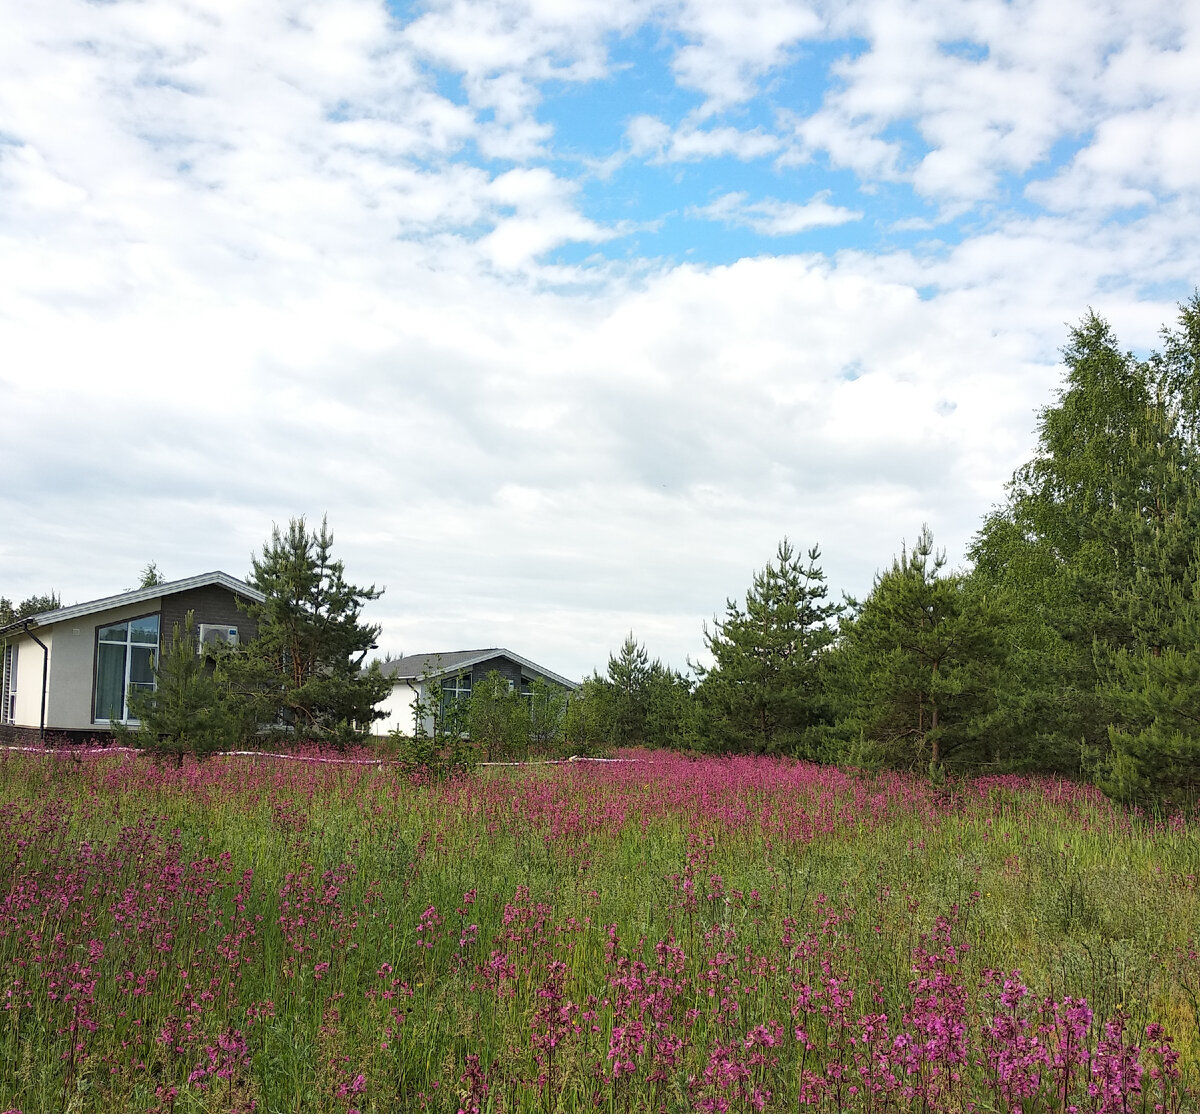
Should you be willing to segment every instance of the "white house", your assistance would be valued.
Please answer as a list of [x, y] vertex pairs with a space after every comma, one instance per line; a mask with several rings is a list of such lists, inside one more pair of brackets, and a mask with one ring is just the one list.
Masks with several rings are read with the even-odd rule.
[[[488, 648], [434, 653], [406, 655], [382, 664], [382, 672], [393, 681], [392, 693], [380, 705], [387, 715], [373, 724], [372, 730], [379, 735], [397, 729], [404, 734], [412, 734], [416, 725], [416, 705], [425, 704], [430, 682], [437, 682], [444, 698], [466, 699], [476, 685], [492, 672], [496, 672], [506, 679], [510, 689], [528, 693], [537, 678], [567, 691], [578, 689], [578, 684], [505, 648]], [[432, 731], [432, 709], [425, 719], [425, 730]]]
[[107, 733], [114, 723], [131, 723], [127, 699], [131, 690], [154, 688], [154, 667], [162, 648], [170, 639], [175, 622], [182, 627], [186, 613], [192, 610], [202, 641], [241, 642], [257, 633], [254, 622], [237, 606], [237, 600], [263, 602], [262, 593], [224, 572], [216, 571], [31, 615], [1, 628], [2, 668], [0, 675], [0, 733], [9, 737], [48, 733], [79, 737]]

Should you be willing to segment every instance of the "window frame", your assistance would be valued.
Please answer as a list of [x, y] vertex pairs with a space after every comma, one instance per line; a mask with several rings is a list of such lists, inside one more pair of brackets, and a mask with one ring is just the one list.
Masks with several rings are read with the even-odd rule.
[[444, 678], [438, 682], [440, 695], [438, 714], [440, 723], [445, 724], [451, 721], [454, 716], [465, 717], [473, 690], [473, 678], [470, 669]]
[[[152, 678], [148, 685], [148, 691], [155, 691], [157, 685], [152, 673], [160, 661], [162, 640], [162, 611], [151, 611], [114, 621], [98, 622], [94, 629], [94, 649], [92, 691], [92, 722], [99, 726], [110, 726], [118, 723], [126, 726], [139, 725], [140, 721], [130, 715], [129, 697], [132, 684], [133, 648], [152, 648], [151, 667]], [[114, 719], [100, 714], [99, 673], [101, 645], [124, 646], [124, 675], [122, 693], [121, 719]], [[157, 621], [157, 632], [154, 643], [133, 640], [133, 624], [152, 617]], [[121, 643], [111, 639], [101, 639], [101, 631], [123, 625], [126, 629], [125, 641]], [[145, 687], [146, 682], [135, 682]]]

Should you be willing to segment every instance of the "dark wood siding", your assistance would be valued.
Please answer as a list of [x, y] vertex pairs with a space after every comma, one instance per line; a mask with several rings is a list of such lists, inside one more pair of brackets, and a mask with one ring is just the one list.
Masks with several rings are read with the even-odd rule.
[[226, 625], [238, 628], [239, 642], [244, 643], [256, 635], [257, 627], [251, 617], [237, 607], [235, 594], [227, 589], [216, 584], [164, 596], [161, 605], [160, 637], [164, 646], [169, 645], [175, 622], [183, 629], [186, 612], [192, 610], [197, 628], [201, 623]]
[[490, 672], [494, 671], [512, 682], [515, 687], [519, 688], [521, 679], [521, 666], [503, 657], [499, 656], [476, 664], [471, 668], [472, 684], [472, 690], [477, 685], [481, 684]]
[[538, 671], [527, 669], [503, 656], [498, 656], [474, 665], [471, 670], [472, 687], [481, 682], [490, 672], [495, 671], [512, 682], [514, 687], [520, 690], [523, 679], [528, 682], [540, 678], [556, 685]]

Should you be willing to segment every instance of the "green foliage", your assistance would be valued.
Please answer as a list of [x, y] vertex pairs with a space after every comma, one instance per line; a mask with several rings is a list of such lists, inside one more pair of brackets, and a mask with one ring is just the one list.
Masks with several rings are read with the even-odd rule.
[[695, 747], [699, 731], [698, 708], [694, 697], [692, 681], [684, 674], [655, 660], [651, 663], [645, 698], [645, 726], [644, 737], [648, 746], [678, 749], [690, 749]]
[[593, 675], [572, 699], [566, 718], [567, 737], [574, 743], [592, 747], [641, 746], [677, 748], [688, 745], [692, 737], [694, 713], [690, 681], [657, 659], [651, 660], [644, 646], [638, 643], [631, 632], [616, 655], [610, 655], [606, 676]]
[[180, 763], [186, 754], [202, 759], [230, 745], [233, 740], [233, 721], [227, 706], [227, 694], [215, 678], [204, 657], [199, 653], [194, 613], [188, 611], [182, 631], [178, 623], [174, 624], [170, 644], [157, 662], [154, 672], [156, 688], [152, 691], [131, 691], [129, 698], [130, 713], [140, 724], [136, 739], [158, 757], [170, 756]]
[[480, 760], [480, 748], [470, 737], [468, 732], [470, 701], [450, 697], [436, 672], [428, 671], [422, 676], [421, 695], [413, 704], [414, 723], [412, 735], [404, 736], [397, 730], [392, 733], [402, 764], [407, 769], [436, 781], [475, 769]]
[[740, 751], [802, 753], [818, 727], [830, 720], [821, 674], [821, 658], [835, 637], [829, 621], [839, 614], [840, 606], [826, 601], [825, 577], [819, 566], [820, 549], [814, 545], [804, 558], [785, 537], [779, 544], [775, 562], [755, 574], [744, 607], [727, 599], [725, 619], [715, 622], [713, 631], [705, 630], [705, 644], [715, 661], [711, 668], [697, 668], [701, 680], [697, 694], [724, 749]]
[[479, 682], [474, 685], [466, 710], [466, 728], [472, 742], [481, 749], [487, 761], [498, 761], [528, 758], [530, 738], [530, 713], [528, 700], [498, 671], [492, 670]]
[[941, 776], [943, 761], [952, 760], [961, 765], [980, 761], [988, 729], [1001, 653], [998, 613], [983, 598], [967, 593], [964, 576], [943, 573], [946, 555], [934, 551], [932, 534], [926, 525], [910, 553], [906, 548], [887, 571], [877, 575], [871, 594], [843, 622], [831, 667], [842, 695], [844, 723], [862, 761], [881, 760], [908, 768], [927, 764], [932, 776]]
[[381, 628], [362, 621], [363, 604], [382, 596], [381, 588], [356, 586], [345, 581], [343, 563], [332, 558], [333, 538], [324, 519], [318, 532], [308, 530], [303, 517], [290, 520], [286, 533], [275, 527], [259, 558], [253, 558], [249, 583], [265, 594], [265, 602], [245, 604], [245, 610], [257, 624], [257, 637], [220, 657], [217, 672], [230, 689], [237, 714], [247, 730], [277, 729], [297, 738], [341, 742], [364, 737], [372, 722], [383, 714], [376, 707], [392, 689], [376, 662], [364, 671], [361, 667]]
[[62, 606], [60, 596], [52, 591], [45, 594], [31, 596], [14, 606], [9, 599], [0, 596], [0, 627], [4, 626], [35, 614], [58, 609]]
[[1200, 295], [1181, 307], [1179, 328], [1164, 331], [1164, 349], [1143, 361], [1121, 351], [1108, 325], [1092, 313], [1073, 331], [1064, 352], [1066, 382], [1056, 402], [1040, 413], [1038, 453], [1012, 478], [1006, 503], [988, 516], [971, 549], [975, 583], [1005, 602], [1013, 619], [1006, 630], [1006, 681], [1000, 693], [996, 738], [1010, 763], [1077, 771], [1082, 760], [1103, 764], [1109, 745], [1113, 704], [1104, 693], [1113, 660], [1159, 647], [1171, 620], [1171, 598], [1194, 574], [1200, 519], [1198, 441], [1200, 333]]
[[145, 588], [154, 587], [166, 583], [166, 579], [161, 572], [155, 562], [151, 561], [141, 570], [139, 588]]
[[564, 738], [569, 748], [576, 754], [593, 756], [605, 753], [610, 745], [612, 687], [608, 681], [596, 674], [585, 680], [580, 688], [569, 695], [564, 720]]
[[1162, 644], [1121, 650], [1111, 659], [1101, 690], [1115, 719], [1109, 728], [1110, 751], [1099, 772], [1099, 783], [1106, 793], [1125, 802], [1152, 807], [1164, 806], [1194, 813], [1200, 793], [1200, 582], [1195, 582], [1187, 595], [1178, 599], [1173, 623], [1161, 635]]
[[563, 739], [568, 697], [567, 691], [541, 678], [536, 678], [531, 682], [528, 700], [528, 744], [536, 753], [548, 755], [554, 753]]
[[[836, 1110], [836, 1080], [859, 1082], [852, 1056], [866, 1046], [886, 1072], [898, 1032], [923, 1058], [899, 1086], [946, 1085], [930, 1102], [863, 1088], [840, 1104], [844, 1111], [1011, 1111], [986, 1060], [1002, 1021], [1030, 1048], [1023, 1021], [1046, 1000], [1085, 999], [1095, 1015], [1082, 1050], [1104, 1071], [1146, 1066], [1129, 1111], [1150, 1111], [1161, 1098], [1142, 1035], [1150, 1022], [1167, 1026], [1189, 1086], [1200, 1082], [1200, 1032], [1194, 1023], [1199, 986], [1200, 892], [1190, 879], [1200, 855], [1200, 829], [1133, 818], [1085, 789], [1020, 779], [951, 784], [950, 796], [892, 773], [856, 779], [787, 762], [658, 761], [637, 765], [496, 771], [463, 788], [416, 787], [390, 766], [344, 766], [244, 758], [215, 759], [198, 782], [193, 768], [152, 770], [119, 754], [62, 758], [18, 753], [0, 763], [0, 834], [11, 901], [0, 946], [0, 977], [15, 989], [0, 1032], [0, 1109], [105, 1114], [175, 1108], [175, 1112], [295, 1111], [316, 1114], [421, 1110], [418, 1091], [432, 1097], [427, 1109], [577, 1113], [599, 1109], [615, 1113], [693, 1109], [711, 1063], [745, 1064], [772, 1094], [763, 1111]], [[612, 980], [643, 965], [663, 996], [659, 1035], [679, 1040], [668, 1080], [654, 1081], [665, 1061], [648, 1041], [628, 1075], [598, 1072], [647, 997], [614, 993]], [[949, 1063], [926, 1018], [943, 1016], [958, 1005], [967, 1060]], [[1119, 1010], [1142, 1053], [1100, 1058], [1096, 1043]], [[1062, 1076], [1048, 1069], [1022, 1110], [1060, 1114]], [[1006, 1010], [990, 973], [1018, 970], [1030, 997]], [[1112, 1077], [1084, 1070], [1069, 1101], [1095, 1112], [1086, 1086]], [[486, 1072], [490, 1092], [463, 1099], [471, 1064]], [[77, 999], [64, 1000], [62, 971], [88, 968]], [[774, 1019], [783, 1023], [783, 1041], [772, 1049], [752, 1038]], [[828, 1085], [806, 1106], [803, 1067]], [[562, 1019], [550, 1084], [545, 1035]], [[714, 984], [738, 1010], [702, 1009]], [[212, 1062], [234, 1037], [245, 1037], [248, 1054]], [[1195, 1091], [1164, 1104], [1177, 1114], [1198, 1109]], [[511, 972], [488, 983], [479, 970], [500, 959]], [[840, 997], [845, 1027], [816, 1008]], [[958, 955], [935, 946], [945, 917]], [[161, 1042], [191, 1021], [192, 1045]], [[753, 1103], [730, 1094], [730, 1114], [751, 1114]], [[576, 1021], [594, 996], [594, 1020]]]
[[636, 641], [631, 630], [617, 655], [610, 655], [607, 670], [608, 696], [607, 721], [607, 736], [613, 745], [635, 745], [645, 742], [651, 667], [646, 648]]
[[442, 777], [442, 770], [439, 752], [432, 733], [425, 729], [417, 726], [412, 733], [404, 733], [398, 725], [389, 733], [388, 741], [400, 765], [406, 772], [417, 773], [436, 779]]

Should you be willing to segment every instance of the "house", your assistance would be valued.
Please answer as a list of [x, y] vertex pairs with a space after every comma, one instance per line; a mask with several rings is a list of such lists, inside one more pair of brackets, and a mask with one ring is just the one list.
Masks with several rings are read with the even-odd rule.
[[238, 607], [238, 602], [263, 602], [262, 592], [223, 572], [215, 571], [32, 615], [0, 628], [0, 645], [3, 655], [0, 682], [0, 736], [17, 737], [50, 732], [71, 737], [90, 737], [109, 731], [114, 723], [132, 723], [127, 701], [130, 690], [154, 688], [154, 666], [176, 623], [182, 627], [187, 611], [192, 611], [202, 642], [240, 642], [257, 634], [255, 622]]
[[[393, 681], [392, 693], [378, 706], [387, 714], [373, 725], [373, 731], [379, 735], [396, 729], [407, 735], [415, 729], [417, 703], [427, 705], [428, 686], [433, 682], [439, 685], [444, 699], [467, 700], [475, 686], [494, 671], [506, 679], [510, 690], [530, 694], [533, 681], [540, 679], [567, 691], [574, 691], [579, 685], [503, 647], [401, 656], [381, 665], [383, 673]], [[432, 731], [432, 708], [425, 718], [425, 730]]]

